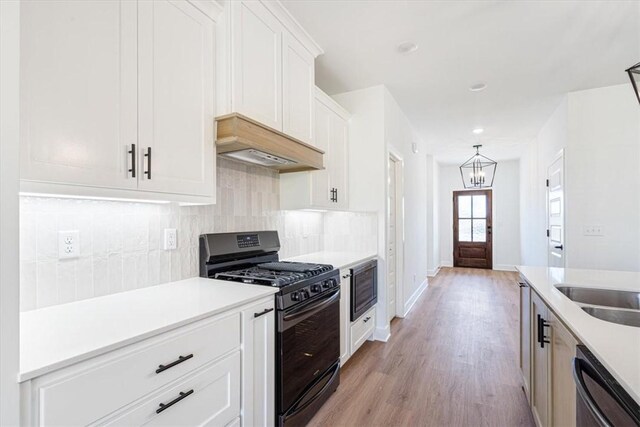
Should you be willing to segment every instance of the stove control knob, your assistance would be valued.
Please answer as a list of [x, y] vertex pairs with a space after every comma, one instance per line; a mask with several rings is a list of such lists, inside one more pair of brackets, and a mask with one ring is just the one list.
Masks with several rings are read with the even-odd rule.
[[326, 281], [322, 283], [322, 286], [324, 289], [328, 289], [332, 286], [331, 285], [330, 281]]
[[292, 301], [298, 301], [300, 300], [300, 296], [298, 292], [293, 292], [290, 297]]
[[309, 292], [305, 289], [304, 289], [300, 291], [300, 295], [301, 299], [306, 299], [310, 297]]
[[338, 285], [337, 281], [334, 279], [330, 279], [329, 281], [331, 285], [331, 287], [334, 287]]
[[313, 284], [315, 285], [312, 285], [310, 289], [311, 289], [311, 292], [320, 292], [321, 290], [321, 286], [317, 284]]

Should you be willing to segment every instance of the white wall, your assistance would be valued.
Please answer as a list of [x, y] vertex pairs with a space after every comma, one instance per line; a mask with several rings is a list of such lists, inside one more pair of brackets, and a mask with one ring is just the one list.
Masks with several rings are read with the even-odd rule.
[[428, 155], [427, 158], [427, 231], [428, 236], [427, 259], [428, 276], [432, 277], [436, 275], [439, 269], [441, 260], [440, 251], [439, 202], [439, 167], [433, 156]]
[[18, 187], [19, 117], [19, 3], [15, 1], [1, 1], [0, 6], [0, 95], [0, 171], [0, 426], [19, 425], [19, 391], [17, 381], [17, 376], [19, 369], [19, 264], [17, 246], [19, 241], [18, 230]]
[[[640, 108], [630, 84], [570, 93], [568, 101], [569, 116], [566, 164], [566, 236], [567, 256], [566, 263], [567, 267], [640, 271]], [[583, 230], [586, 225], [599, 225], [604, 227], [604, 237], [584, 236]]]
[[[427, 193], [426, 189], [427, 171], [425, 147], [417, 138], [408, 120], [391, 95], [383, 85], [333, 96], [337, 102], [351, 113], [350, 130], [350, 167], [349, 180], [351, 209], [377, 212], [378, 218], [378, 252], [380, 261], [378, 278], [379, 282], [379, 302], [377, 310], [377, 338], [383, 339], [389, 330], [386, 309], [386, 254], [388, 174], [387, 161], [390, 149], [402, 157], [404, 172], [404, 211], [405, 215], [404, 234], [404, 261], [403, 276], [401, 281], [404, 307], [409, 308], [426, 285], [427, 269]], [[413, 153], [411, 147], [412, 142], [418, 143], [418, 154]]]
[[521, 245], [522, 265], [547, 266], [546, 209], [546, 188], [547, 168], [562, 150], [566, 148], [567, 130], [567, 97], [563, 97], [558, 106], [540, 131], [535, 140], [526, 146], [520, 161], [520, 179]]
[[[544, 185], [548, 167], [560, 150], [565, 149], [565, 267], [640, 271], [640, 192], [637, 188], [637, 168], [640, 163], [640, 111], [630, 84], [620, 85], [570, 93], [564, 97], [537, 137], [525, 150], [521, 159], [522, 263], [526, 265], [547, 265], [546, 212], [546, 189]], [[604, 226], [604, 236], [584, 236], [583, 229], [587, 224]]]
[[[493, 201], [493, 263], [494, 269], [505, 270], [513, 270], [515, 265], [520, 264], [520, 187], [519, 183], [520, 173], [518, 160], [498, 162], [494, 184], [492, 189]], [[463, 190], [459, 167], [455, 165], [439, 165], [439, 207], [440, 253], [442, 266], [453, 266], [453, 191]]]
[[[427, 251], [429, 238], [427, 227], [427, 163], [426, 148], [419, 139], [407, 118], [389, 91], [385, 87], [385, 138], [388, 148], [401, 156], [403, 161], [404, 203], [404, 245], [403, 250], [404, 258], [402, 285], [403, 283], [404, 312], [408, 311], [427, 284]], [[418, 153], [412, 152], [412, 143], [417, 143]]]

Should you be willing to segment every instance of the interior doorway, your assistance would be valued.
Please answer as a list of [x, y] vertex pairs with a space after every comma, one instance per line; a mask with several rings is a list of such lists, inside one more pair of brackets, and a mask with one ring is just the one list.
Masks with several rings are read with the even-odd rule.
[[395, 154], [390, 152], [388, 160], [388, 190], [387, 213], [387, 317], [390, 322], [394, 317], [404, 315], [403, 305], [402, 284], [403, 234], [403, 208], [402, 204], [403, 196], [403, 165], [401, 157]]
[[453, 255], [454, 267], [467, 267], [491, 269], [493, 265], [492, 254], [492, 190], [473, 190], [471, 191], [453, 191]]
[[560, 153], [548, 168], [547, 183], [547, 210], [548, 218], [547, 222], [548, 226], [547, 230], [548, 246], [548, 265], [551, 267], [565, 267], [564, 245], [564, 187], [563, 171], [564, 159], [562, 150]]

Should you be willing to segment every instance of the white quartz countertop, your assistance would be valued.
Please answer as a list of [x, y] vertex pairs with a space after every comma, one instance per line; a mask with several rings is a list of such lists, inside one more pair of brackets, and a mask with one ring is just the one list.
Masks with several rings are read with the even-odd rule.
[[25, 312], [20, 315], [20, 368], [19, 381], [24, 381], [167, 331], [231, 309], [276, 293], [278, 289], [262, 286], [257, 286], [203, 278], [193, 278], [184, 280], [116, 294]]
[[344, 252], [322, 251], [298, 256], [286, 259], [288, 261], [305, 262], [323, 264], [328, 264], [332, 265], [336, 268], [343, 268], [348, 267], [376, 258], [377, 254], [374, 252]]
[[558, 317], [571, 329], [574, 334], [598, 359], [614, 377], [636, 401], [640, 403], [640, 328], [616, 324], [593, 317], [585, 312], [580, 307], [555, 288], [559, 284], [584, 287], [633, 291], [640, 291], [640, 273], [628, 272], [572, 269], [537, 267], [518, 266], [517, 270], [525, 277], [532, 287]]

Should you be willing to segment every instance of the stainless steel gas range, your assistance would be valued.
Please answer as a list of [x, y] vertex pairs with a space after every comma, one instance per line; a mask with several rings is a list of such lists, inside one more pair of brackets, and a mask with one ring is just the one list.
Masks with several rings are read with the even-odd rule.
[[208, 234], [200, 235], [200, 276], [249, 284], [278, 287], [280, 291], [276, 295], [276, 409], [276, 426], [304, 426], [312, 417], [338, 386], [340, 369], [339, 356], [340, 337], [339, 312], [340, 289], [339, 272], [330, 265], [287, 262], [279, 261], [279, 239], [276, 231]]

